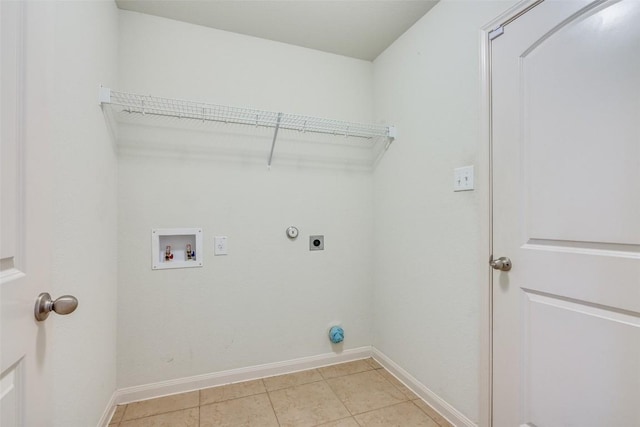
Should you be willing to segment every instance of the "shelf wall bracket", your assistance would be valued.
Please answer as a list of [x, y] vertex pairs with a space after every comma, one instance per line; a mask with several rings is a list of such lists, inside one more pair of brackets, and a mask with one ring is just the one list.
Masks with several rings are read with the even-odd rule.
[[267, 165], [270, 170], [271, 166], [271, 165], [277, 137], [280, 126], [283, 113], [279, 112], [277, 118], [277, 122], [276, 122], [274, 134], [271, 148], [268, 161], [268, 165]]
[[397, 137], [397, 128], [394, 126], [389, 126], [388, 129], [388, 136], [387, 141], [385, 145], [384, 151], [387, 151], [390, 146], [392, 142], [394, 142]]
[[110, 104], [111, 102], [111, 89], [109, 88], [104, 87], [100, 84], [99, 91], [99, 103], [102, 107], [102, 104]]

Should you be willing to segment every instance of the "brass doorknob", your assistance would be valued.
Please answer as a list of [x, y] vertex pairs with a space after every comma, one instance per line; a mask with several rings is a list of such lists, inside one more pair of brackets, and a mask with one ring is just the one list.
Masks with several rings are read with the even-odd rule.
[[501, 257], [495, 260], [491, 259], [490, 264], [492, 268], [497, 270], [504, 271], [508, 271], [512, 268], [512, 264], [511, 260], [507, 257]]
[[74, 296], [68, 295], [61, 296], [54, 301], [51, 297], [50, 294], [45, 292], [39, 295], [36, 301], [34, 312], [36, 320], [41, 321], [46, 320], [52, 310], [53, 311], [61, 315], [66, 315], [72, 313], [78, 307], [78, 300]]

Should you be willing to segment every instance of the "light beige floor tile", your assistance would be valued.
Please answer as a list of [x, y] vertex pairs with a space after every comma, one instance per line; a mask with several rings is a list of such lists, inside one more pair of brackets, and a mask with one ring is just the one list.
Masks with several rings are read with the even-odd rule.
[[394, 376], [390, 373], [384, 369], [381, 369], [376, 372], [380, 373], [380, 374], [400, 391], [404, 394], [406, 398], [410, 400], [419, 399], [419, 397]]
[[273, 391], [298, 385], [300, 385], [323, 380], [323, 378], [315, 368], [311, 370], [303, 371], [290, 374], [264, 378], [263, 380], [267, 391]]
[[370, 365], [371, 365], [373, 369], [381, 369], [384, 367], [377, 362], [377, 361], [372, 358], [367, 359], [367, 361]]
[[246, 427], [278, 427], [278, 422], [275, 415], [268, 396], [264, 393], [221, 402], [203, 406], [200, 407], [200, 427], [237, 427], [241, 426]]
[[299, 427], [308, 426], [313, 426], [331, 421], [342, 419], [351, 415], [326, 383], [327, 382], [321, 381], [280, 390], [269, 392], [270, 397], [280, 425], [284, 427], [289, 426]]
[[345, 418], [340, 420], [334, 421], [324, 424], [319, 425], [318, 427], [359, 427], [359, 425], [352, 416], [348, 418]]
[[200, 390], [200, 405], [204, 405], [253, 395], [263, 393], [266, 391], [262, 379], [249, 381], [205, 389]]
[[344, 363], [325, 367], [318, 368], [318, 370], [324, 378], [324, 379], [328, 379], [357, 373], [372, 370], [373, 368], [367, 361], [366, 359]]
[[443, 417], [434, 409], [421, 399], [413, 400], [413, 403], [430, 417], [441, 427], [453, 427], [453, 425]]
[[199, 407], [193, 408], [166, 413], [128, 421], [123, 421], [120, 425], [120, 427], [198, 427], [199, 423]]
[[400, 391], [380, 375], [377, 370], [370, 371], [331, 379], [326, 381], [339, 398], [353, 415], [396, 404], [408, 400]]
[[155, 399], [131, 403], [127, 405], [122, 420], [130, 420], [149, 416], [188, 408], [197, 407], [199, 403], [198, 396], [198, 391], [183, 393]]
[[118, 424], [121, 421], [127, 405], [118, 405], [115, 411], [109, 424], [110, 425], [114, 424]]
[[355, 416], [358, 423], [364, 427], [376, 426], [393, 427], [438, 427], [437, 423], [434, 421], [423, 412], [410, 402], [407, 402], [387, 407]]

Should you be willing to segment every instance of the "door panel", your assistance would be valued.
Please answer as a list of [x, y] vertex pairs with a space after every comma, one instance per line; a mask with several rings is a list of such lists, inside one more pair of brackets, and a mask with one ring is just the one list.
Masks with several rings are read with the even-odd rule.
[[39, 107], [46, 111], [47, 107], [34, 103], [26, 105], [29, 93], [40, 101], [42, 96], [37, 96], [42, 80], [27, 87], [24, 62], [33, 59], [32, 75], [37, 75], [47, 68], [41, 58], [29, 58], [25, 47], [27, 43], [42, 44], [43, 40], [35, 39], [27, 40], [28, 3], [20, 1], [0, 1], [0, 164], [0, 300], [0, 423], [1, 427], [44, 426], [51, 425], [50, 386], [47, 352], [51, 345], [47, 338], [47, 326], [34, 320], [34, 303], [38, 294], [49, 290], [49, 261], [51, 246], [49, 237], [50, 197], [46, 136], [49, 132], [44, 116], [36, 113]]
[[493, 274], [493, 425], [497, 427], [523, 425], [559, 427], [564, 426], [640, 425], [640, 295], [640, 25], [640, 2], [633, 0], [588, 2], [546, 0], [506, 26], [504, 34], [492, 41], [493, 246], [494, 257], [509, 256], [514, 264], [511, 271]]
[[525, 167], [528, 236], [535, 239], [626, 244], [640, 245], [640, 169], [636, 167], [640, 154], [640, 118], [638, 114], [640, 110], [640, 9], [628, 0], [580, 14], [546, 35], [521, 56], [521, 74], [523, 90], [521, 110], [526, 118], [522, 125]]
[[21, 32], [20, 19], [22, 12], [21, 4], [3, 2], [0, 6], [0, 36], [1, 50], [0, 95], [0, 160], [1, 164], [0, 175], [1, 194], [0, 213], [0, 313], [1, 317], [0, 336], [0, 426], [22, 426], [25, 420], [21, 409], [24, 404], [23, 373], [24, 341], [18, 332], [26, 333], [25, 327], [17, 328], [27, 320], [18, 309], [21, 290], [26, 279], [23, 270], [23, 259], [19, 245], [24, 235], [21, 222], [22, 212], [19, 195], [21, 182], [21, 154], [22, 146], [20, 138], [20, 74], [21, 70], [20, 57]]
[[640, 346], [629, 346], [626, 351], [622, 351], [622, 343], [629, 343], [637, 339], [640, 320], [637, 316], [585, 304], [581, 301], [573, 301], [525, 291], [523, 304], [524, 318], [524, 352], [529, 361], [525, 366], [523, 392], [530, 397], [526, 406], [525, 419], [532, 420], [536, 426], [632, 426], [628, 411], [637, 404], [638, 392], [638, 379], [633, 373], [640, 373]]
[[13, 366], [5, 370], [0, 377], [0, 426], [6, 426], [10, 427], [23, 425], [22, 408], [23, 403], [22, 398], [25, 393], [22, 384], [22, 359]]

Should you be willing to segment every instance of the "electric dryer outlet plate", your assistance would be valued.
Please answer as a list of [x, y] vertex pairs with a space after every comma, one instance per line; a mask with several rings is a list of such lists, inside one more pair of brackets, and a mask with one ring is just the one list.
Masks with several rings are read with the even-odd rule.
[[309, 239], [309, 250], [311, 251], [324, 250], [324, 236], [322, 235], [311, 235]]

